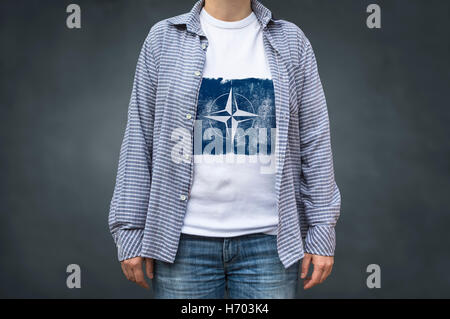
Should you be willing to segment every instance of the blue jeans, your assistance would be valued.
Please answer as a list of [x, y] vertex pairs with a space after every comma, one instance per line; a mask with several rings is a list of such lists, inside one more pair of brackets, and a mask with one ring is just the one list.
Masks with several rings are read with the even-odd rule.
[[296, 294], [299, 272], [299, 261], [285, 269], [278, 256], [276, 236], [260, 233], [227, 238], [196, 236], [182, 233], [180, 239], [178, 250], [174, 263], [165, 262], [158, 260], [154, 260], [154, 279], [152, 280], [153, 296], [158, 299], [200, 299], [204, 298], [215, 299], [221, 299], [226, 297], [234, 299], [264, 299], [294, 299]]

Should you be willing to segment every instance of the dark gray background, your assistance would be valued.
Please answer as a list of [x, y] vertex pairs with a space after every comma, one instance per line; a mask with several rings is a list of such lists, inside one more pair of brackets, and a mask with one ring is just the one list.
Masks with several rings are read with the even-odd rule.
[[[107, 224], [108, 209], [114, 185], [119, 153], [138, 53], [151, 26], [158, 21], [190, 10], [195, 1], [151, 1], [147, 0], [75, 1], [82, 7], [82, 30], [70, 30], [65, 26], [67, 1], [0, 1], [0, 88], [1, 92], [0, 141], [0, 297], [69, 298], [151, 297], [150, 293], [126, 281], [122, 275]], [[323, 285], [299, 293], [299, 298], [383, 298], [450, 297], [449, 210], [450, 206], [449, 157], [449, 41], [448, 18], [450, 2], [444, 0], [424, 1], [293, 0], [273, 1], [262, 1], [276, 16], [293, 22], [300, 26], [310, 40], [315, 50], [329, 108], [336, 179], [342, 194], [342, 211], [337, 227], [337, 247], [333, 274]], [[366, 27], [366, 6], [374, 2], [382, 7], [382, 30], [371, 30]], [[66, 266], [71, 263], [80, 264], [82, 271], [82, 289], [66, 288]], [[370, 290], [366, 285], [366, 266], [373, 263], [381, 266], [382, 288]]]

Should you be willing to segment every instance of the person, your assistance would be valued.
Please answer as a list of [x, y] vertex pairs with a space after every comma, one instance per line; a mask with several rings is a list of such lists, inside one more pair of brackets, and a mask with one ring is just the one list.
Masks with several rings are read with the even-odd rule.
[[[118, 250], [118, 258], [127, 279], [149, 289], [144, 271], [151, 281], [154, 298], [295, 298], [300, 276], [305, 290], [321, 283], [330, 275], [334, 261], [336, 223], [340, 214], [341, 195], [334, 178], [328, 111], [315, 56], [310, 42], [301, 29], [293, 23], [275, 17], [261, 2], [254, 0], [198, 0], [189, 12], [159, 21], [151, 27], [139, 55], [128, 112], [127, 124], [121, 148], [117, 177], [109, 214], [109, 226]], [[313, 266], [312, 276], [308, 276], [309, 266]]]

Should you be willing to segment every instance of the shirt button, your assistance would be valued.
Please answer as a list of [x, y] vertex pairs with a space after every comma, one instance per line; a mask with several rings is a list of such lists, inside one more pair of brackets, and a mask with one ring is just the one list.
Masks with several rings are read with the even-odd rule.
[[185, 201], [187, 198], [188, 197], [184, 195], [180, 195], [180, 200]]
[[186, 118], [189, 119], [193, 118], [192, 117], [192, 115], [190, 114], [186, 114]]
[[203, 43], [202, 45], [202, 49], [205, 50], [207, 46], [206, 43]]
[[187, 160], [189, 160], [190, 156], [189, 154], [184, 154], [183, 157]]
[[201, 72], [200, 71], [196, 71], [193, 73], [197, 76], [200, 76], [201, 74]]

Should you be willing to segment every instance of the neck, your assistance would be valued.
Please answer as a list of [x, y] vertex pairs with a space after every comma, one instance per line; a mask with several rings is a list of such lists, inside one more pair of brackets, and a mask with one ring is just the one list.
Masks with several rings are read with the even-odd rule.
[[225, 21], [237, 21], [243, 19], [249, 15], [250, 15], [252, 11], [251, 6], [251, 0], [205, 0], [204, 9], [212, 16], [217, 19]]

